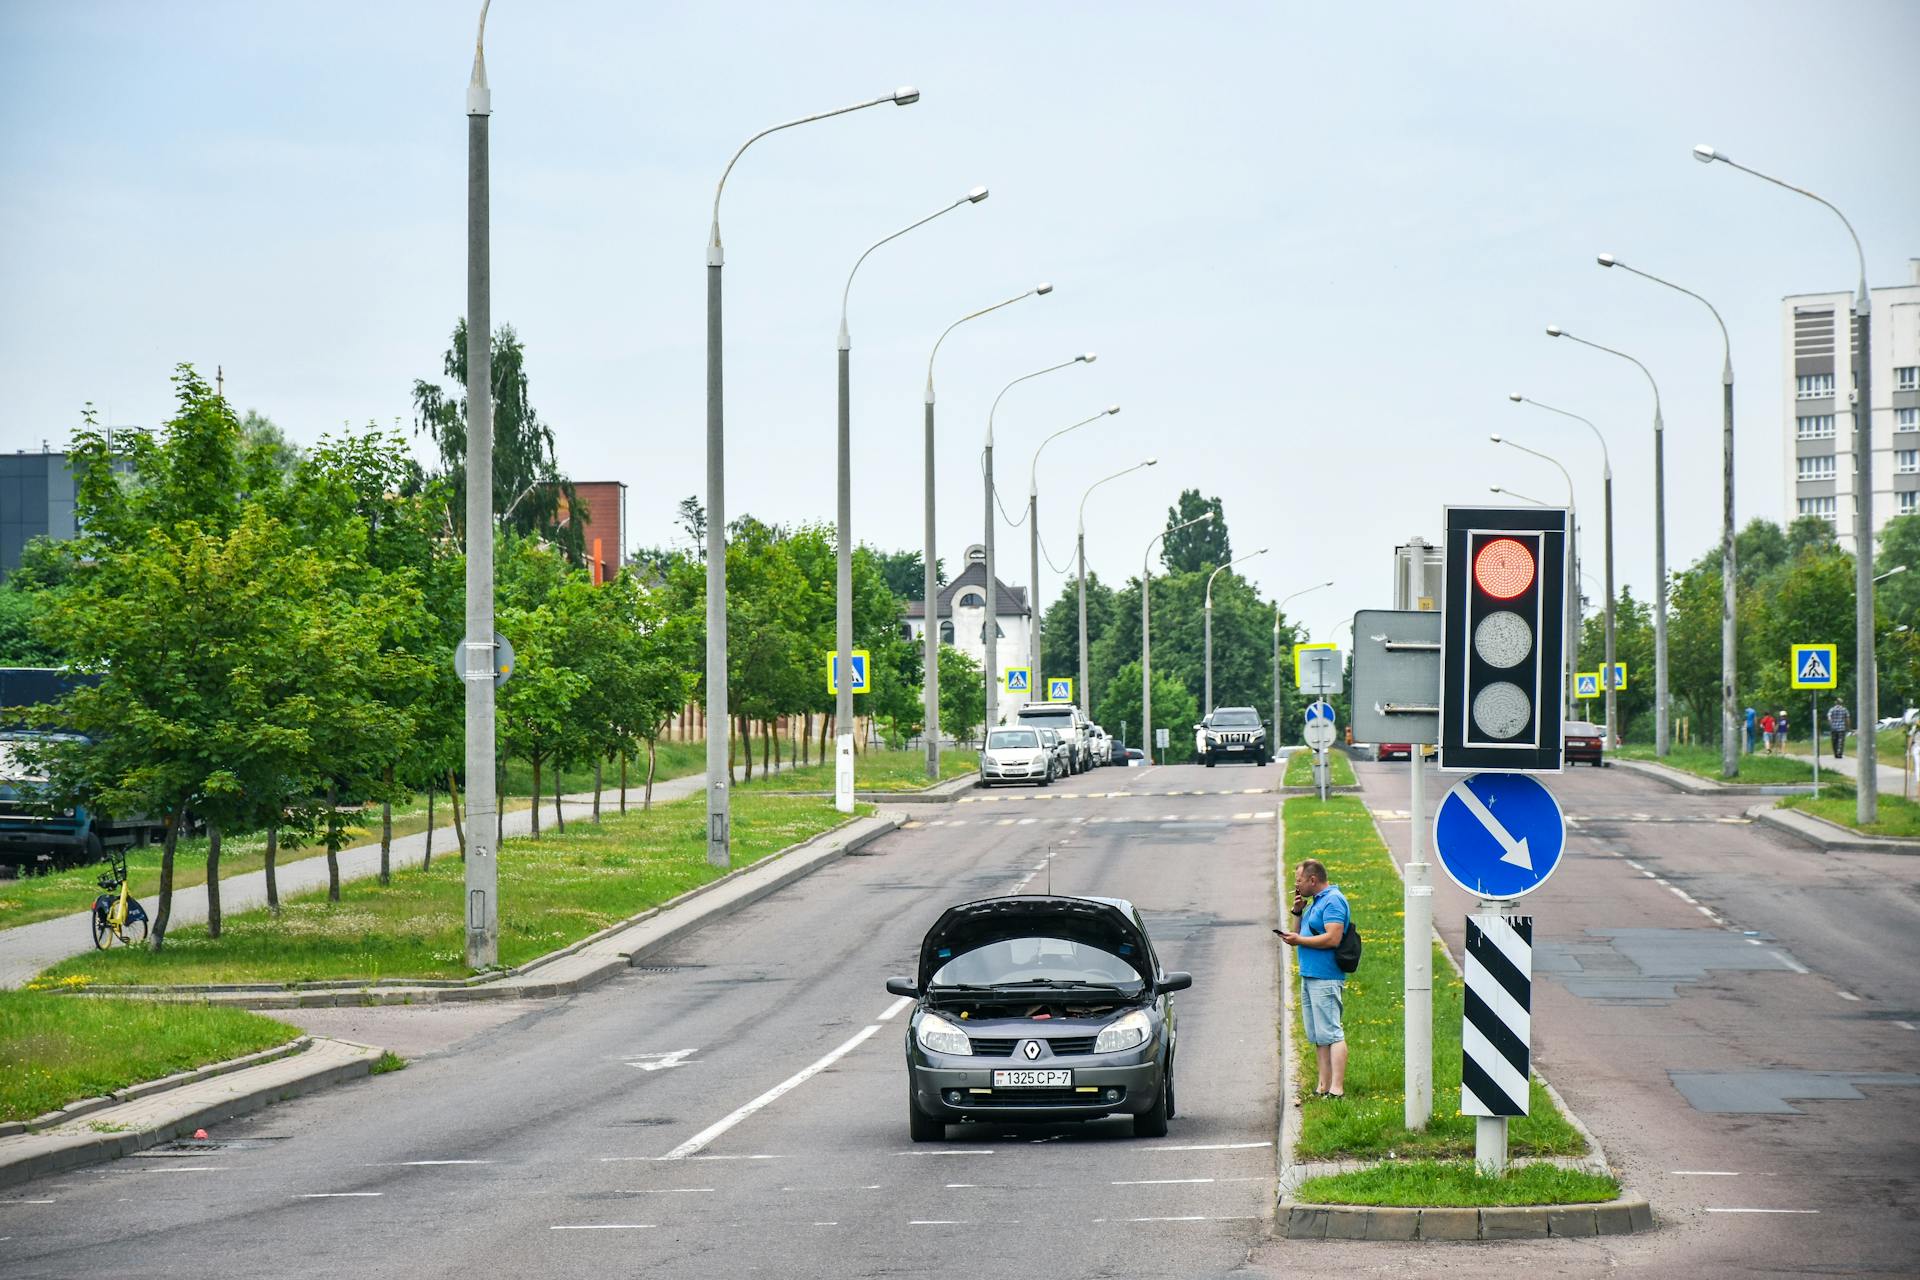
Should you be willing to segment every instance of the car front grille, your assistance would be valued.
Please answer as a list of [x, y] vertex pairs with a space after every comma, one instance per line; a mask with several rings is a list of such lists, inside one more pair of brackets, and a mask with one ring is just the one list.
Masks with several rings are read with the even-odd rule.
[[990, 1057], [1010, 1057], [1014, 1052], [1019, 1040], [1013, 1039], [970, 1037], [970, 1042], [974, 1055]]
[[1243, 744], [1255, 742], [1259, 735], [1250, 731], [1217, 731], [1211, 734], [1215, 742], [1222, 744]]
[[1083, 1055], [1094, 1052], [1097, 1035], [1047, 1038], [1043, 1037], [997, 1038], [969, 1037], [975, 1056], [992, 1057], [1011, 1057], [1023, 1039], [1029, 1038], [1040, 1039], [1050, 1047], [1053, 1056]]
[[1083, 1107], [1105, 1110], [1121, 1105], [1125, 1100], [1125, 1087], [1113, 1086], [1120, 1096], [1112, 1100], [1105, 1097], [1108, 1087], [1103, 1086], [1098, 1091], [1082, 1092], [1072, 1088], [1058, 1089], [1023, 1088], [1017, 1089], [969, 1090], [959, 1105], [975, 1107], [1010, 1108], [1038, 1108], [1055, 1109]]

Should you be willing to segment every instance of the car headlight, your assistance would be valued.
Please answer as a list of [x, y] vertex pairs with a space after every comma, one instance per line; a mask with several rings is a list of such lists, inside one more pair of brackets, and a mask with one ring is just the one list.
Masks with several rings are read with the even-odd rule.
[[1134, 1010], [1124, 1015], [1103, 1029], [1096, 1038], [1094, 1052], [1099, 1053], [1115, 1052], [1136, 1047], [1146, 1042], [1151, 1032], [1151, 1021], [1143, 1010]]
[[952, 1023], [936, 1015], [929, 1013], [922, 1016], [916, 1030], [916, 1037], [921, 1047], [931, 1052], [961, 1056], [972, 1056], [970, 1041], [966, 1033]]

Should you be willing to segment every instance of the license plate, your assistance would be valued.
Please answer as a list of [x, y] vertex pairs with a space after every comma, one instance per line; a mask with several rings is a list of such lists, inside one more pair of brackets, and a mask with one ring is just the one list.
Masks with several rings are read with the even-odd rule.
[[995, 1070], [992, 1074], [994, 1088], [1058, 1088], [1071, 1087], [1073, 1083], [1073, 1071], [1066, 1069], [1020, 1069], [1016, 1070]]
[[1229, 751], [1240, 751], [1245, 748], [1239, 744], [1226, 744], [1225, 749]]

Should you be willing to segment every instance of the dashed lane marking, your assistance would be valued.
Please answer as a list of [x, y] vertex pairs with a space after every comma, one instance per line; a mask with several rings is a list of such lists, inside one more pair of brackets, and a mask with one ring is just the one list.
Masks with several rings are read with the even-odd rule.
[[912, 998], [903, 996], [898, 998], [892, 1003], [878, 1016], [878, 1020], [882, 1022], [890, 1021], [894, 1017], [913, 1003]]
[[1138, 1148], [1143, 1151], [1162, 1152], [1233, 1150], [1267, 1148], [1272, 1146], [1271, 1141], [1249, 1141], [1251, 1142], [1155, 1146]]
[[1707, 1208], [1707, 1213], [1754, 1214], [1793, 1214], [1816, 1215], [1821, 1212], [1816, 1209], [1776, 1208]]
[[1843, 990], [1836, 992], [1842, 999], [1855, 1002], [1859, 1002], [1862, 998], [1856, 994]]
[[550, 1230], [557, 1231], [629, 1230], [655, 1229], [655, 1224], [611, 1223], [601, 1224], [555, 1224], [550, 1226]]
[[1114, 1180], [1109, 1184], [1115, 1186], [1148, 1185], [1161, 1185], [1212, 1184], [1216, 1179], [1204, 1178], [1180, 1178], [1137, 1180]]
[[375, 1192], [338, 1192], [336, 1193], [309, 1193], [298, 1195], [292, 1198], [379, 1198], [385, 1193]]
[[1741, 1175], [1736, 1171], [1686, 1171], [1670, 1171], [1668, 1176], [1681, 1176], [1736, 1177]]
[[622, 1194], [672, 1194], [695, 1193], [713, 1193], [716, 1189], [712, 1187], [688, 1187], [684, 1188], [656, 1188], [634, 1189], [619, 1189]]
[[784, 1081], [734, 1111], [669, 1152], [664, 1158], [671, 1159], [691, 1157], [739, 1123], [822, 1071], [856, 1048], [881, 1029], [881, 1024], [876, 1022], [866, 1026], [840, 1045]]

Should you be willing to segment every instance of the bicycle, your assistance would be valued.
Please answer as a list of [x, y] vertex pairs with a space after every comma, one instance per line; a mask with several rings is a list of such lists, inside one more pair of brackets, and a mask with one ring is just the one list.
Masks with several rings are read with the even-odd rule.
[[111, 870], [95, 882], [105, 891], [96, 897], [91, 914], [92, 936], [96, 949], [107, 950], [116, 942], [129, 946], [143, 945], [148, 935], [148, 918], [139, 901], [131, 896], [128, 871], [124, 850], [115, 850], [112, 855]]

